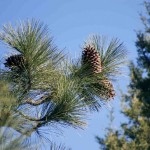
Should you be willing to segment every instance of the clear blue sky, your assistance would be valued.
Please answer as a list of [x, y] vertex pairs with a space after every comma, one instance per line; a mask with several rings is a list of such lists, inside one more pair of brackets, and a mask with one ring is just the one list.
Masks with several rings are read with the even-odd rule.
[[[136, 56], [136, 49], [134, 45], [136, 38], [135, 30], [142, 29], [141, 21], [140, 21], [138, 13], [142, 11], [142, 0], [52, 0], [0, 0], [0, 29], [2, 29], [2, 25], [9, 22], [13, 24], [17, 21], [34, 18], [38, 19], [48, 25], [50, 32], [54, 37], [55, 43], [61, 49], [65, 48], [65, 51], [73, 57], [77, 57], [80, 51], [81, 51], [80, 47], [83, 43], [83, 42], [89, 35], [94, 33], [110, 37], [118, 37], [125, 45], [127, 47], [129, 59], [134, 59]], [[107, 107], [103, 107], [100, 112], [89, 115], [88, 120], [89, 125], [84, 131], [80, 130], [71, 129], [71, 128], [64, 129], [63, 135], [56, 137], [55, 135], [55, 140], [61, 142], [65, 143], [74, 150], [98, 150], [99, 145], [95, 142], [95, 135], [99, 135], [103, 136], [105, 132], [104, 128], [108, 126], [108, 122], [107, 115], [109, 111]], [[116, 98], [110, 105], [114, 105], [116, 118], [114, 122], [114, 127], [117, 128], [119, 127], [119, 123], [125, 119], [119, 114], [120, 102], [119, 104], [120, 99]], [[120, 79], [125, 82], [119, 82], [121, 87], [124, 92], [125, 88], [128, 82], [128, 77]], [[4, 54], [5, 48], [0, 45], [0, 54]], [[47, 146], [46, 150], [50, 149]]]

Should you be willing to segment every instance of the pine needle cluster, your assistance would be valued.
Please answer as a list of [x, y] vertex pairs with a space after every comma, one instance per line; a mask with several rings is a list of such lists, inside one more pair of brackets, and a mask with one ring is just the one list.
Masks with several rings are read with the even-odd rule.
[[[64, 126], [70, 126], [76, 128], [83, 128], [86, 124], [86, 115], [88, 111], [99, 111], [102, 102], [106, 102], [115, 97], [115, 92], [114, 87], [111, 81], [111, 77], [117, 77], [120, 72], [120, 66], [125, 63], [126, 51], [123, 45], [116, 39], [112, 40], [104, 46], [104, 39], [99, 36], [93, 36], [89, 41], [85, 43], [81, 56], [78, 61], [69, 63], [63, 52], [54, 45], [53, 40], [48, 34], [48, 28], [38, 21], [35, 20], [27, 21], [20, 23], [16, 29], [10, 25], [5, 25], [0, 33], [0, 39], [3, 43], [7, 44], [14, 53], [6, 58], [4, 63], [5, 67], [1, 69], [0, 76], [0, 84], [6, 82], [7, 86], [3, 85], [4, 91], [0, 89], [1, 113], [0, 117], [1, 121], [1, 127], [5, 126], [5, 121], [7, 114], [11, 119], [11, 124], [8, 125], [20, 134], [26, 136], [30, 136], [35, 132], [40, 135], [40, 130], [46, 127], [56, 127], [57, 125]], [[8, 104], [7, 112], [3, 111], [4, 107], [4, 103]], [[18, 122], [17, 126], [14, 124]]]

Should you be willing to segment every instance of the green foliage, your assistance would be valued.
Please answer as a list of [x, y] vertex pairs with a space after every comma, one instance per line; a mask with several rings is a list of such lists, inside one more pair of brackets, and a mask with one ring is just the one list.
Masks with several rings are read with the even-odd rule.
[[114, 77], [119, 75], [117, 74], [121, 74], [123, 72], [120, 70], [120, 66], [124, 66], [125, 62], [126, 63], [125, 59], [127, 54], [127, 51], [126, 51], [124, 46], [122, 42], [121, 44], [120, 41], [116, 38], [114, 38], [109, 41], [104, 37], [96, 35], [97, 36], [91, 36], [85, 44], [86, 45], [93, 45], [99, 53], [100, 55], [102, 66], [103, 74], [109, 77]]
[[142, 20], [145, 26], [145, 30], [146, 31], [142, 32], [141, 31], [137, 33], [137, 39], [136, 44], [138, 53], [137, 64], [137, 65], [131, 63], [129, 67], [130, 71], [130, 75], [131, 81], [128, 89], [128, 93], [125, 95], [123, 95], [123, 101], [125, 105], [124, 106], [122, 112], [127, 118], [128, 116], [129, 122], [127, 123], [122, 123], [121, 125], [121, 129], [119, 130], [109, 129], [104, 138], [97, 137], [98, 142], [103, 150], [126, 150], [130, 149], [135, 150], [149, 150], [150, 148], [150, 142], [149, 144], [150, 138], [150, 104], [150, 24], [149, 20], [150, 16], [150, 4], [149, 2], [145, 2], [145, 7], [147, 11], [148, 16], [147, 20], [146, 18], [142, 16]]
[[[86, 116], [88, 111], [99, 111], [101, 104], [106, 102], [111, 99], [108, 96], [108, 87], [104, 85], [104, 79], [106, 82], [106, 78], [110, 83], [111, 78], [119, 74], [119, 69], [124, 62], [126, 53], [126, 51], [122, 44], [116, 39], [111, 41], [105, 49], [102, 38], [94, 35], [90, 42], [85, 43], [91, 45], [98, 51], [102, 61], [102, 71], [96, 74], [92, 73], [88, 65], [82, 63], [81, 57], [75, 64], [73, 61], [69, 62], [62, 52], [53, 44], [53, 39], [49, 36], [47, 27], [38, 21], [35, 20], [21, 22], [17, 28], [12, 27], [12, 25], [5, 25], [0, 33], [0, 41], [8, 45], [12, 51], [12, 55], [5, 59], [5, 68], [1, 68], [0, 77], [0, 103], [0, 111], [1, 113], [0, 118], [1, 120], [0, 127], [12, 128], [14, 130], [19, 134], [26, 137], [31, 137], [35, 132], [40, 137], [42, 136], [41, 132], [46, 128], [46, 132], [51, 133], [47, 128], [62, 126], [70, 126], [76, 128], [83, 128], [86, 124]], [[65, 149], [65, 147], [56, 147], [53, 149]]]
[[[90, 37], [89, 38], [85, 43], [83, 48], [89, 45], [95, 49], [99, 54], [101, 62], [102, 71], [99, 73], [95, 73], [91, 72], [90, 66], [88, 64], [83, 65], [82, 60], [81, 58], [70, 67], [71, 75], [71, 76], [79, 86], [79, 94], [83, 99], [84, 102], [90, 106], [89, 109], [93, 111], [94, 110], [98, 111], [101, 106], [101, 104], [106, 102], [111, 99], [108, 95], [110, 94], [109, 87], [104, 85], [104, 81], [114, 79], [122, 72], [120, 68], [126, 63], [125, 58], [127, 53], [122, 43], [121, 45], [118, 39], [113, 39], [110, 41], [105, 41], [107, 40], [103, 37], [96, 35]], [[100, 99], [101, 101], [98, 100]]]
[[11, 72], [10, 77], [14, 79], [15, 84], [14, 85], [15, 90], [20, 92], [22, 93], [26, 93], [31, 89], [39, 87], [41, 89], [49, 80], [50, 74], [54, 73], [55, 67], [59, 64], [59, 60], [63, 58], [63, 54], [60, 53], [62, 52], [58, 52], [57, 47], [52, 45], [54, 44], [53, 43], [52, 38], [48, 38], [48, 30], [46, 26], [39, 22], [34, 20], [30, 21], [28, 21], [20, 23], [18, 28], [14, 29], [11, 25], [5, 25], [3, 28], [3, 32], [1, 32], [0, 37], [0, 38], [3, 42], [8, 44], [11, 48], [22, 55], [24, 60], [23, 68], [18, 70], [19, 66], [17, 67], [16, 65], [16, 69]]

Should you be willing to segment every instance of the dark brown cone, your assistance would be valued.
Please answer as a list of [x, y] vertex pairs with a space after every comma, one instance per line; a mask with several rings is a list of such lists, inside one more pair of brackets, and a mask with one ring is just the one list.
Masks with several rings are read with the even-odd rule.
[[102, 71], [101, 62], [100, 56], [98, 52], [97, 52], [95, 48], [89, 45], [90, 46], [86, 46], [83, 50], [82, 55], [82, 60], [83, 64], [89, 64], [94, 74], [95, 73], [100, 73]]
[[11, 69], [18, 68], [18, 69], [22, 69], [24, 67], [25, 61], [23, 55], [19, 54], [17, 55], [13, 55], [9, 57], [6, 59], [6, 63], [4, 63], [5, 67], [7, 67]]

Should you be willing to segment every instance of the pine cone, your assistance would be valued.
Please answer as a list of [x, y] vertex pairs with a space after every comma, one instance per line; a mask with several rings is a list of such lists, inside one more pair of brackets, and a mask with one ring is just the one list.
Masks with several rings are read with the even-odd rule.
[[103, 79], [105, 80], [101, 80], [100, 83], [102, 84], [102, 88], [104, 88], [104, 92], [103, 95], [106, 99], [110, 99], [114, 98], [115, 94], [115, 91], [113, 85], [108, 79]]
[[6, 59], [6, 63], [4, 63], [5, 67], [7, 67], [11, 69], [11, 70], [16, 69], [23, 69], [25, 64], [25, 60], [22, 54], [17, 54], [19, 55], [13, 55], [9, 57]]
[[101, 62], [100, 56], [98, 52], [97, 52], [95, 48], [89, 45], [90, 46], [86, 46], [83, 50], [82, 55], [82, 63], [85, 64], [89, 64], [89, 67], [90, 65], [92, 71], [94, 72], [92, 73], [100, 73], [102, 71]]

